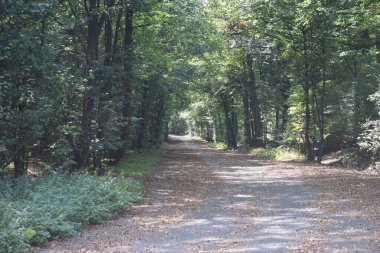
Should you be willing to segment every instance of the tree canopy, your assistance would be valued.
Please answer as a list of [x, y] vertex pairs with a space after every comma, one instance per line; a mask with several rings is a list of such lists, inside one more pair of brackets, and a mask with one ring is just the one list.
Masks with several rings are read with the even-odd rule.
[[69, 171], [84, 170], [103, 173], [108, 165], [117, 163], [128, 151], [157, 147], [166, 140], [169, 133], [198, 135], [209, 141], [223, 141], [231, 148], [237, 148], [239, 143], [251, 147], [288, 145], [300, 147], [307, 160], [321, 160], [326, 152], [346, 146], [359, 146], [368, 153], [374, 164], [380, 159], [379, 128], [380, 3], [373, 0], [349, 1], [311, 0], [171, 0], [88, 0], [82, 1], [64, 0], [0, 1], [0, 170], [12, 169], [16, 177], [25, 173], [30, 163], [47, 162], [55, 168]]

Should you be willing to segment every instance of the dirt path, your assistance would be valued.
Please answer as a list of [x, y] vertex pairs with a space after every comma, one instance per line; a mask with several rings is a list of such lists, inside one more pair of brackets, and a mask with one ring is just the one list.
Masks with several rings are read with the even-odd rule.
[[302, 164], [281, 163], [265, 160], [257, 160], [247, 155], [234, 152], [224, 152], [211, 150], [204, 144], [197, 143], [186, 137], [175, 137], [165, 156], [158, 172], [148, 183], [147, 201], [145, 205], [133, 207], [122, 217], [106, 224], [85, 229], [79, 236], [63, 241], [54, 242], [38, 252], [380, 252], [380, 221], [379, 217], [380, 195], [380, 179], [373, 175], [349, 171]]

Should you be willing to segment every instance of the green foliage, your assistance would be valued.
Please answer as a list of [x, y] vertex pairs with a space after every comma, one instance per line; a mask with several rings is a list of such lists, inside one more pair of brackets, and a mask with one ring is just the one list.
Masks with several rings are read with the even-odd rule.
[[155, 171], [159, 165], [160, 161], [160, 157], [163, 148], [158, 150], [146, 150], [142, 152], [133, 152], [127, 153], [124, 159], [120, 161], [120, 163], [113, 169], [122, 174], [127, 176], [138, 177], [147, 177], [151, 175]]
[[171, 118], [169, 124], [169, 131], [171, 134], [178, 135], [184, 135], [188, 133], [188, 126], [187, 119], [178, 113], [175, 113]]
[[208, 146], [214, 149], [219, 150], [224, 150], [228, 148], [226, 144], [223, 142], [212, 142], [208, 144]]
[[123, 211], [125, 206], [142, 200], [143, 182], [134, 179], [103, 177], [98, 177], [81, 173], [73, 174], [55, 174], [33, 180], [23, 177], [13, 180], [6, 178], [1, 179], [0, 190], [0, 252], [23, 252], [29, 249], [30, 245], [41, 244], [53, 239], [76, 235], [78, 229], [91, 224], [98, 224], [115, 217]]
[[[359, 141], [359, 145], [361, 149], [369, 153], [371, 157], [372, 161], [372, 166], [377, 169], [380, 169], [380, 120], [373, 120], [371, 121], [367, 121], [363, 126], [364, 131], [360, 136]], [[380, 90], [373, 95], [369, 98], [375, 102], [378, 109], [378, 113], [380, 117]]]
[[255, 148], [250, 151], [250, 155], [261, 158], [265, 158], [274, 159], [280, 161], [302, 161], [304, 160], [304, 156], [302, 153], [297, 150], [285, 147], [281, 147], [277, 148]]

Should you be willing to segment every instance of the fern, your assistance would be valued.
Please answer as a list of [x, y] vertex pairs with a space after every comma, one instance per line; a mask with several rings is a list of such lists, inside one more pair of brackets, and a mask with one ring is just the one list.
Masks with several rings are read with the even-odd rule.
[[139, 180], [132, 179], [105, 177], [98, 177], [82, 173], [75, 174], [55, 174], [33, 181], [26, 178], [21, 178], [14, 181], [8, 178], [1, 179], [0, 186], [0, 252], [24, 252], [29, 250], [31, 246], [45, 243], [50, 240], [75, 235], [77, 230], [84, 226], [91, 224], [98, 224], [115, 217], [122, 212], [125, 206], [142, 200], [143, 183]]

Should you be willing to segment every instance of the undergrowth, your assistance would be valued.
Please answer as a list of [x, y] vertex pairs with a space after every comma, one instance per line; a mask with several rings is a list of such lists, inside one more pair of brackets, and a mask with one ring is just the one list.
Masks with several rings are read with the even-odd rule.
[[142, 182], [134, 179], [106, 177], [98, 177], [83, 173], [73, 174], [53, 174], [33, 180], [23, 177], [16, 180], [9, 178], [1, 178], [0, 191], [0, 252], [24, 252], [30, 249], [31, 245], [37, 245], [45, 243], [50, 240], [75, 235], [79, 228], [92, 224], [98, 224], [115, 217], [123, 211], [125, 206], [142, 200]]
[[227, 145], [223, 142], [213, 142], [208, 144], [210, 148], [216, 149], [219, 150], [223, 150], [227, 149]]
[[[101, 223], [117, 216], [124, 210], [125, 206], [142, 201], [144, 188], [143, 179], [154, 172], [159, 164], [159, 157], [162, 151], [147, 151], [149, 152], [127, 154], [126, 158], [114, 169], [124, 175], [134, 177], [115, 177], [109, 176], [99, 177], [85, 173], [77, 173], [69, 174], [55, 173], [32, 180], [26, 177], [16, 179], [9, 177], [0, 177], [0, 253], [13, 253], [30, 251], [32, 245], [40, 245], [52, 240], [76, 235], [78, 230], [88, 225]], [[143, 178], [135, 178], [142, 175]]]
[[160, 161], [160, 157], [162, 152], [162, 148], [157, 150], [152, 150], [141, 152], [133, 152], [126, 154], [126, 156], [114, 169], [115, 171], [120, 173], [126, 176], [135, 177], [142, 177], [144, 178], [152, 174], [159, 165]]
[[281, 147], [277, 148], [255, 148], [250, 151], [250, 154], [253, 156], [272, 159], [280, 161], [300, 161], [304, 160], [304, 155], [300, 152], [297, 150], [292, 149], [288, 148]]

